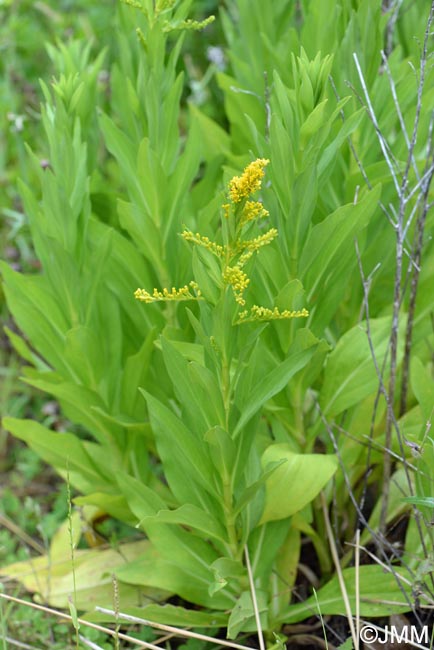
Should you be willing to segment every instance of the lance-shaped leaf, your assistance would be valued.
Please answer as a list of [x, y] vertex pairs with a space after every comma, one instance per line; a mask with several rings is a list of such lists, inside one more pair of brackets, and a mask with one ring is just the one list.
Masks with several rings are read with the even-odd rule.
[[290, 353], [287, 359], [266, 375], [263, 379], [253, 390], [250, 394], [246, 403], [242, 407], [242, 413], [234, 432], [234, 436], [238, 435], [242, 429], [250, 420], [262, 407], [265, 403], [284, 388], [292, 377], [300, 370], [305, 367], [311, 358], [316, 348], [316, 344], [306, 349], [297, 351]]

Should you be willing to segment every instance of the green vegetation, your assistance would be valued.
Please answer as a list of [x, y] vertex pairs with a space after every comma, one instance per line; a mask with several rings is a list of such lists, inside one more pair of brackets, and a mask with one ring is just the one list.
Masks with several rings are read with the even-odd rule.
[[[0, 151], [4, 312], [7, 323], [1, 376], [3, 420], [2, 447], [12, 446], [20, 462], [4, 462], [9, 482], [2, 495], [3, 518], [40, 542], [39, 556], [18, 544], [13, 525], [0, 540], [0, 577], [8, 584], [13, 579], [43, 603], [69, 612], [74, 628], [69, 643], [79, 645], [83, 621], [121, 626], [128, 615], [154, 623], [194, 629], [247, 644], [257, 634], [261, 649], [290, 642], [299, 621], [315, 627], [321, 613], [330, 643], [337, 620], [344, 631], [338, 643], [357, 644], [361, 618], [387, 624], [395, 614], [423, 629], [434, 603], [433, 513], [434, 445], [430, 425], [433, 408], [433, 277], [434, 71], [432, 67], [434, 6], [430, 1], [331, 0], [195, 2], [191, 0], [128, 0], [104, 6], [36, 3], [30, 7], [0, 4], [9, 56], [1, 70], [4, 146]], [[16, 474], [32, 483], [44, 461], [64, 482], [61, 496], [27, 500], [24, 510], [18, 507]], [[37, 16], [42, 28], [33, 35], [30, 15]]]

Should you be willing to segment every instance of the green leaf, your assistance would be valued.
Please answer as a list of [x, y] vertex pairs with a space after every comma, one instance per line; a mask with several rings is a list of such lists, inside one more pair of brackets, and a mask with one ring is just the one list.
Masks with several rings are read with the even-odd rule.
[[68, 606], [70, 613], [73, 625], [75, 630], [79, 630], [80, 629], [80, 625], [78, 621], [77, 609], [71, 598], [68, 598]]
[[325, 122], [327, 117], [325, 114], [328, 101], [329, 100], [325, 99], [314, 108], [305, 121], [302, 125], [300, 131], [300, 138], [303, 143], [307, 143], [308, 139], [312, 137], [320, 128]]
[[180, 503], [192, 503], [207, 511], [211, 506], [208, 495], [216, 493], [212, 478], [213, 474], [213, 467], [209, 455], [209, 448], [203, 440], [196, 437], [172, 411], [148, 393], [141, 390], [147, 402], [151, 424], [155, 435], [157, 448], [163, 464], [166, 478], [171, 489]]
[[213, 464], [222, 479], [231, 477], [236, 458], [236, 446], [231, 436], [221, 426], [216, 426], [211, 429], [205, 434], [204, 439], [210, 446], [210, 456]]
[[319, 176], [329, 176], [333, 168], [333, 162], [336, 158], [337, 153], [339, 149], [352, 132], [356, 130], [365, 114], [365, 109], [362, 108], [357, 111], [353, 112], [343, 124], [338, 133], [330, 144], [324, 150], [319, 161], [318, 168]]
[[[175, 393], [184, 411], [190, 414], [189, 423], [198, 436], [203, 436], [204, 432], [218, 424], [222, 418], [216, 407], [220, 394], [216, 383], [209, 370], [187, 361], [177, 349], [162, 336], [161, 343], [166, 368], [173, 384]], [[209, 393], [205, 392], [208, 387]]]
[[[377, 389], [379, 380], [375, 368], [366, 332], [366, 323], [361, 323], [344, 334], [339, 340], [335, 348], [328, 358], [322, 388], [320, 394], [320, 405], [325, 415], [333, 417], [363, 400]], [[379, 368], [381, 369], [389, 347], [391, 320], [388, 316], [370, 320], [371, 337]], [[398, 352], [398, 362], [402, 355], [402, 340]], [[400, 329], [404, 327], [405, 323], [401, 322]]]
[[205, 160], [209, 162], [219, 155], [227, 156], [230, 150], [230, 139], [226, 131], [202, 112], [193, 103], [189, 103], [190, 119], [197, 124], [200, 135], [200, 143]]
[[10, 342], [14, 349], [21, 358], [27, 361], [41, 370], [49, 370], [48, 366], [33, 352], [29, 346], [25, 341], [23, 337], [20, 336], [11, 330], [7, 327], [3, 328]]
[[245, 568], [241, 561], [226, 557], [221, 557], [216, 560], [211, 566], [212, 569], [217, 580], [229, 578], [241, 578], [247, 576]]
[[54, 365], [58, 368], [65, 368], [62, 352], [63, 352], [64, 334], [68, 328], [68, 323], [62, 310], [62, 306], [57, 301], [47, 280], [44, 276], [25, 276], [14, 271], [5, 262], [0, 262], [0, 270], [4, 279], [4, 288], [9, 308], [20, 328], [26, 335], [35, 349], [49, 364]]
[[[326, 277], [333, 268], [333, 261], [349, 246], [354, 247], [354, 238], [358, 232], [366, 226], [377, 208], [381, 193], [381, 186], [377, 185], [372, 191], [368, 192], [356, 205], [350, 204], [340, 207], [320, 223], [314, 226], [306, 240], [300, 260], [300, 278], [308, 293], [309, 302], [316, 293]], [[322, 300], [327, 300], [327, 296], [322, 296]]]
[[268, 463], [259, 478], [259, 479], [245, 488], [236, 502], [234, 512], [237, 514], [241, 513], [246, 506], [252, 501], [260, 489], [269, 479], [279, 466], [285, 463], [286, 459], [282, 459], [275, 462]]
[[47, 428], [32, 420], [21, 420], [13, 418], [3, 418], [3, 427], [18, 438], [26, 442], [44, 461], [50, 464], [59, 471], [65, 472], [69, 467], [71, 484], [84, 492], [101, 491], [107, 488], [107, 483], [97, 468], [93, 459], [92, 450], [97, 449], [96, 445], [89, 442], [85, 444], [74, 435], [67, 433], [50, 432]]
[[262, 464], [264, 468], [271, 463], [286, 461], [275, 469], [266, 482], [266, 502], [260, 524], [267, 522], [286, 518], [299, 511], [312, 501], [326, 484], [336, 471], [338, 465], [337, 458], [333, 455], [309, 454], [297, 454], [293, 452], [291, 446], [285, 443], [270, 445], [262, 456]]
[[402, 499], [407, 503], [413, 504], [419, 506], [434, 509], [434, 497], [420, 497], [414, 496], [416, 497], [406, 497]]
[[[184, 341], [178, 341], [174, 339], [170, 339], [170, 344], [188, 361], [193, 361], [198, 364], [202, 366], [204, 365], [204, 349], [202, 345], [197, 343], [193, 343]], [[161, 338], [154, 341], [154, 347], [157, 349], [162, 350]]]
[[161, 274], [164, 269], [161, 258], [160, 251], [161, 247], [160, 234], [158, 227], [147, 212], [145, 212], [140, 204], [127, 202], [119, 199], [117, 205], [119, 219], [121, 227], [127, 231], [139, 250], [143, 253], [155, 269]]
[[142, 187], [137, 176], [136, 162], [137, 145], [117, 127], [109, 117], [103, 114], [100, 118], [100, 126], [104, 136], [107, 148], [116, 158], [122, 170], [124, 178], [128, 179], [128, 187], [131, 194], [137, 204], [143, 206], [149, 215], [152, 213]]
[[316, 349], [316, 345], [307, 349], [291, 354], [291, 350], [289, 357], [266, 375], [263, 379], [253, 390], [249, 396], [246, 404], [241, 405], [241, 416], [234, 430], [234, 436], [238, 435], [242, 429], [250, 420], [262, 407], [265, 403], [284, 388], [292, 377], [308, 363]]
[[114, 495], [101, 492], [93, 492], [84, 496], [78, 496], [73, 499], [73, 503], [79, 506], [91, 505], [99, 508], [99, 510], [117, 519], [126, 523], [131, 526], [135, 525], [137, 520], [129, 509], [126, 499], [123, 495]]
[[418, 357], [413, 357], [411, 363], [411, 370], [410, 374], [411, 380], [411, 386], [420, 405], [424, 419], [428, 422], [433, 417], [434, 403], [434, 385], [432, 373], [428, 367], [424, 365]]
[[[187, 600], [205, 606], [212, 606], [208, 590], [209, 585], [213, 580], [211, 565], [218, 557], [217, 552], [202, 539], [178, 526], [158, 521], [158, 512], [168, 509], [163, 500], [152, 490], [126, 474], [117, 474], [118, 483], [127, 500], [129, 507], [136, 516], [140, 525], [146, 532], [153, 546], [152, 556], [146, 556], [119, 572], [119, 578], [132, 584], [142, 584], [172, 591]], [[218, 608], [225, 609], [231, 602], [227, 593], [222, 591], [213, 604]]]
[[[180, 217], [181, 212], [184, 201], [190, 190], [198, 170], [200, 162], [200, 135], [197, 123], [193, 122], [191, 125], [182, 155], [179, 158], [175, 169], [170, 179], [171, 194], [170, 197], [170, 209], [163, 225], [164, 239], [164, 244], [179, 231], [182, 223]], [[162, 196], [166, 195], [164, 185], [161, 189]]]
[[[256, 631], [256, 620], [253, 606], [252, 597], [250, 592], [245, 591], [240, 596], [230, 615], [228, 623], [228, 628], [227, 637], [234, 640], [241, 631]], [[256, 590], [256, 597], [262, 629], [268, 629], [268, 613], [267, 592], [260, 590]]]
[[[360, 615], [364, 617], [376, 617], [387, 616], [394, 613], [403, 613], [411, 610], [413, 599], [411, 592], [411, 586], [407, 588], [403, 579], [399, 584], [393, 575], [378, 565], [366, 565], [359, 568], [359, 579]], [[346, 612], [338, 577], [334, 576], [327, 584], [318, 591], [316, 595], [319, 605], [319, 609], [322, 615], [338, 615], [345, 616]], [[318, 607], [315, 596], [311, 596], [305, 602], [287, 607], [279, 613], [278, 622], [292, 624], [318, 614]], [[343, 576], [352, 613], [356, 614], [356, 576], [354, 567], [343, 569]], [[412, 584], [411, 577], [406, 575], [405, 570], [401, 567], [395, 567], [396, 572]], [[402, 588], [407, 592], [408, 603], [403, 595]]]
[[158, 228], [161, 226], [162, 206], [165, 197], [164, 188], [167, 187], [167, 177], [154, 150], [152, 148], [148, 138], [143, 138], [139, 145], [137, 156], [137, 160], [135, 176], [142, 190], [143, 196], [146, 202], [145, 204], [147, 213]]
[[207, 538], [212, 538], [224, 544], [227, 543], [227, 537], [225, 529], [219, 521], [209, 513], [191, 504], [185, 504], [174, 510], [159, 510], [157, 514], [146, 518], [142, 523], [153, 522], [160, 522], [170, 524], [175, 524], [187, 527], [197, 531], [202, 534], [201, 536]]
[[100, 407], [104, 413], [103, 405], [103, 401], [97, 393], [81, 385], [68, 381], [59, 383], [56, 381], [49, 381], [45, 374], [37, 374], [35, 378], [27, 372], [25, 382], [34, 387], [49, 393], [59, 400], [68, 417], [73, 421], [81, 424], [88, 429], [98, 441], [103, 445], [110, 444], [112, 440], [120, 431], [119, 426], [114, 425], [99, 417], [96, 409]]
[[[186, 608], [169, 604], [162, 605], [150, 604], [143, 607], [122, 607], [122, 612], [129, 615], [141, 618], [147, 621], [180, 627], [213, 628], [223, 628], [227, 626], [228, 615], [222, 612], [216, 611], [201, 611], [190, 608]], [[115, 617], [98, 612], [93, 612], [84, 616], [85, 620], [92, 622], [116, 622]]]
[[151, 360], [156, 333], [156, 329], [152, 329], [145, 338], [139, 350], [133, 355], [131, 355], [126, 359], [121, 380], [121, 406], [126, 413], [134, 413], [137, 400], [140, 396], [138, 389], [140, 385], [144, 385]]
[[[405, 497], [409, 492], [409, 487], [407, 477], [407, 472], [402, 468], [394, 472], [390, 480], [388, 503], [387, 512], [386, 523], [396, 520], [407, 508], [404, 503], [409, 500]], [[378, 530], [382, 514], [382, 494], [377, 501], [369, 519], [369, 528], [374, 531]], [[371, 540], [371, 534], [369, 529], [365, 527], [360, 539], [360, 544], [364, 546]]]
[[218, 302], [220, 294], [219, 289], [222, 283], [220, 270], [218, 264], [209, 251], [195, 247], [192, 256], [192, 262], [195, 281], [197, 282], [204, 297], [214, 305]]

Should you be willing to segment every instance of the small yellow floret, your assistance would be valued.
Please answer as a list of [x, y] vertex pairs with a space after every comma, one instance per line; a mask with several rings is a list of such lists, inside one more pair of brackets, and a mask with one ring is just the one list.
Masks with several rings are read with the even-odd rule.
[[309, 312], [304, 308], [300, 310], [296, 310], [292, 311], [288, 310], [281, 311], [276, 307], [271, 309], [255, 305], [249, 311], [245, 310], [239, 314], [239, 318], [238, 323], [242, 323], [258, 321], [264, 321], [288, 319], [294, 318], [307, 317], [309, 316]]
[[224, 250], [222, 246], [212, 241], [207, 237], [203, 236], [199, 233], [194, 233], [188, 230], [184, 230], [181, 235], [185, 240], [193, 243], [200, 246], [204, 247], [218, 257], [222, 257], [224, 253]]
[[234, 266], [235, 267], [227, 266], [224, 270], [223, 275], [223, 279], [226, 284], [231, 285], [234, 292], [236, 302], [241, 305], [245, 305], [245, 301], [243, 297], [243, 293], [249, 284], [250, 280], [247, 276], [241, 269], [238, 265]]
[[267, 245], [271, 243], [275, 238], [278, 234], [277, 229], [272, 228], [265, 233], [251, 240], [240, 241], [241, 249], [244, 251], [240, 257], [238, 262], [238, 266], [243, 267], [252, 256], [256, 252], [262, 247]]
[[240, 177], [236, 176], [229, 182], [229, 194], [230, 198], [233, 203], [238, 203], [260, 189], [262, 180], [265, 173], [264, 168], [270, 161], [266, 159], [257, 159], [246, 167]]
[[246, 201], [242, 212], [241, 219], [241, 225], [245, 225], [247, 223], [256, 219], [263, 218], [269, 216], [269, 212], [263, 206], [262, 202], [252, 201]]
[[[135, 291], [134, 296], [137, 300], [144, 302], [147, 304], [164, 301], [175, 301], [194, 300], [200, 298], [201, 294], [197, 284], [193, 281], [177, 290], [174, 286], [170, 291], [166, 288], [164, 288], [160, 291], [154, 287], [152, 294], [146, 290], [139, 288]], [[196, 295], [193, 295], [190, 291], [189, 286], [195, 291]]]

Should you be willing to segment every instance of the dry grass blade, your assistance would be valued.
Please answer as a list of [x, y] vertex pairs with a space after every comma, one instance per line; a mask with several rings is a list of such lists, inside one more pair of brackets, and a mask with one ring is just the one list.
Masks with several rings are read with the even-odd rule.
[[79, 636], [79, 640], [86, 646], [90, 648], [92, 649], [90, 650], [103, 650], [100, 646], [93, 642], [85, 638], [84, 636], [80, 635]]
[[358, 639], [354, 625], [352, 612], [346, 587], [343, 577], [336, 546], [331, 525], [326, 502], [323, 492], [321, 492], [321, 502], [328, 539], [331, 553], [334, 563], [345, 607], [348, 622], [353, 640], [354, 648], [358, 649]]
[[[151, 621], [138, 617], [119, 612], [117, 615], [119, 619], [148, 626], [159, 630], [171, 633], [177, 636], [181, 636], [189, 638], [193, 638], [216, 644], [216, 645], [234, 648], [238, 650], [251, 650], [250, 646], [246, 646], [220, 639], [216, 639], [212, 637], [205, 635], [180, 628]], [[112, 610], [96, 606], [95, 611], [110, 615], [115, 617], [115, 612]]]
[[15, 535], [20, 539], [27, 545], [32, 548], [36, 551], [41, 555], [45, 553], [45, 548], [37, 542], [24, 531], [17, 525], [7, 517], [0, 513], [0, 525], [8, 529], [11, 533]]
[[[24, 606], [41, 611], [61, 619], [73, 625], [73, 618], [68, 614], [40, 605], [26, 601], [22, 599], [5, 594], [0, 593], [0, 598]], [[126, 634], [118, 633], [118, 638], [134, 644], [140, 648], [146, 648], [149, 650], [162, 650], [159, 646], [143, 641], [137, 639]], [[94, 629], [104, 633], [112, 637], [116, 637], [116, 632], [106, 627], [86, 621], [78, 617], [77, 621], [80, 625]]]
[[[414, 587], [414, 581], [410, 580], [404, 576], [399, 573], [395, 565], [389, 565], [381, 561], [375, 554], [371, 552], [365, 547], [361, 546], [360, 548], [372, 559], [380, 566], [384, 569], [385, 572], [390, 573], [403, 584], [405, 584], [410, 587]], [[429, 603], [428, 609], [434, 606], [434, 598], [429, 594], [422, 592], [421, 591], [418, 595], [419, 600], [423, 600]], [[398, 602], [393, 604], [402, 605], [407, 605], [408, 601], [404, 602]], [[426, 605], [419, 603], [418, 608], [426, 608]], [[386, 601], [377, 601], [379, 602], [383, 602], [387, 605]]]
[[259, 612], [254, 582], [252, 570], [247, 546], [246, 544], [245, 549], [245, 556], [246, 564], [249, 580], [253, 606], [255, 617], [258, 635], [260, 650], [265, 650], [265, 644], [261, 625]]
[[[40, 649], [30, 645], [26, 643], [21, 642], [12, 638], [8, 636], [4, 637], [4, 639], [7, 645], [5, 646], [7, 649], [8, 645], [16, 647], [16, 648], [20, 648], [23, 650], [40, 650]], [[3, 636], [2, 639], [3, 641]]]
[[359, 650], [360, 630], [360, 591], [359, 580], [360, 576], [359, 572], [360, 566], [360, 528], [357, 528], [356, 534], [355, 547], [355, 582], [356, 604], [356, 633], [357, 645], [355, 646], [355, 650]]

